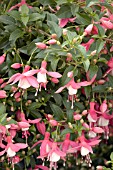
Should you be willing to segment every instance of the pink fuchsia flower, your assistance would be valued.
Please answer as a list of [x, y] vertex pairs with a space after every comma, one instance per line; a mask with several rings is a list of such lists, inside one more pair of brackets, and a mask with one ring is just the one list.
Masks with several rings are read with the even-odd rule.
[[6, 54], [2, 54], [4, 55], [0, 56], [0, 66], [5, 60]]
[[10, 66], [15, 69], [20, 69], [18, 68], [22, 67], [22, 64], [18, 63], [15, 63]]
[[9, 83], [13, 82], [12, 85], [19, 81], [18, 86], [19, 87], [25, 89], [29, 88], [31, 86], [35, 88], [38, 88], [38, 84], [37, 80], [33, 75], [37, 73], [39, 71], [37, 70], [28, 70], [31, 68], [29, 66], [25, 66], [25, 68], [23, 72], [24, 73], [17, 73], [12, 76], [7, 83]]
[[35, 143], [32, 147], [33, 148], [39, 144], [40, 143], [42, 143], [40, 147], [40, 156], [37, 157], [43, 159], [46, 157], [47, 157], [48, 154], [51, 149], [51, 146], [52, 142], [50, 140], [50, 133], [49, 132], [45, 132], [45, 136], [44, 139], [39, 141]]
[[49, 168], [45, 166], [41, 165], [35, 165], [35, 169], [33, 170], [38, 170], [39, 168], [43, 170], [49, 170]]
[[106, 72], [103, 77], [104, 77], [108, 74], [111, 73], [109, 74], [113, 74], [113, 57], [111, 57], [109, 61], [108, 60], [107, 64], [109, 68]]
[[45, 135], [46, 127], [44, 122], [43, 121], [41, 122], [36, 123], [36, 126], [39, 132], [43, 135]]
[[47, 157], [50, 162], [50, 170], [52, 170], [52, 168], [57, 169], [57, 162], [61, 159], [65, 160], [66, 154], [65, 152], [61, 151], [57, 145], [57, 142], [53, 142], [51, 146], [51, 150], [49, 152]]
[[98, 34], [98, 30], [96, 26], [93, 24], [88, 25], [85, 29], [84, 32], [85, 35], [95, 34]]
[[0, 91], [0, 99], [5, 98], [7, 97], [6, 92], [7, 91], [1, 90]]
[[76, 17], [72, 18], [65, 18], [59, 19], [59, 26], [62, 28], [66, 26], [68, 22], [72, 22], [73, 23], [75, 21]]
[[24, 5], [27, 5], [29, 7], [27, 8], [32, 8], [32, 6], [29, 6], [26, 2], [26, 0], [21, 0], [21, 2], [11, 7], [8, 11], [9, 12], [15, 9], [15, 8], [19, 8]]
[[46, 44], [45, 44], [41, 42], [37, 42], [39, 43], [35, 43], [37, 48], [42, 49], [42, 50], [47, 48]]
[[94, 41], [94, 39], [90, 39], [87, 43], [82, 43], [81, 45], [85, 47], [86, 49], [86, 51], [88, 51], [91, 45]]
[[94, 102], [90, 102], [90, 109], [88, 111], [88, 116], [87, 117], [89, 122], [96, 122], [97, 120], [97, 114], [95, 110], [95, 108], [94, 108], [96, 103]]
[[37, 80], [39, 84], [39, 91], [41, 91], [41, 87], [44, 87], [46, 91], [46, 86], [48, 82], [47, 79], [47, 75], [51, 76], [53, 78], [60, 78], [62, 75], [60, 73], [54, 72], [50, 72], [46, 70], [47, 64], [47, 63], [44, 59], [41, 64], [41, 68], [38, 70], [37, 79]]
[[74, 95], [76, 95], [78, 88], [79, 90], [82, 86], [84, 86], [82, 87], [87, 86], [91, 85], [94, 81], [96, 77], [96, 75], [93, 76], [95, 77], [91, 78], [93, 79], [88, 82], [89, 81], [78, 82], [80, 83], [75, 83], [74, 78], [71, 78], [72, 77], [72, 73], [70, 71], [68, 74], [68, 78], [69, 76], [71, 79], [67, 84], [59, 88], [55, 93], [59, 93], [62, 92], [63, 89], [67, 88], [68, 90], [69, 98], [71, 95], [72, 99], [72, 104], [71, 108], [73, 109], [74, 106], [73, 105], [74, 99]]
[[100, 21], [101, 21], [102, 25], [105, 29], [113, 29], [113, 23], [108, 20], [110, 19], [106, 20], [103, 16]]
[[12, 140], [11, 136], [7, 136], [7, 144], [5, 148], [6, 149], [0, 152], [0, 156], [4, 155], [5, 152], [7, 152], [7, 156], [9, 157], [13, 157], [16, 155], [16, 151], [17, 153], [20, 149], [24, 149], [28, 146], [26, 144], [22, 143], [17, 143], [13, 144], [12, 141]]
[[70, 133], [66, 134], [64, 141], [61, 143], [61, 147], [63, 152], [67, 153], [68, 149], [71, 148], [79, 146], [77, 145], [79, 144], [75, 142], [70, 140], [70, 134], [68, 134]]

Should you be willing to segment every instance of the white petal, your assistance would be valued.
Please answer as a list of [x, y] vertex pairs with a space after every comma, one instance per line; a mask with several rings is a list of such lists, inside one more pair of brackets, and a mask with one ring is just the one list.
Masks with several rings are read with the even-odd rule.
[[77, 89], [73, 89], [71, 85], [67, 88], [68, 90], [69, 95], [73, 95], [77, 93]]
[[89, 113], [88, 116], [89, 117], [87, 117], [90, 123], [91, 122], [95, 122], [97, 121], [93, 119]]
[[91, 139], [92, 138], [96, 137], [96, 133], [92, 131], [89, 131], [88, 135]]
[[43, 74], [39, 72], [37, 75], [37, 79], [38, 83], [46, 83], [47, 82], [47, 78], [46, 73], [43, 73]]
[[16, 154], [16, 152], [14, 151], [9, 147], [7, 151], [7, 156], [10, 157], [14, 157]]
[[50, 157], [50, 161], [55, 162], [59, 161], [60, 160], [60, 156], [54, 152], [53, 152], [51, 156]]
[[49, 145], [47, 143], [46, 147], [46, 151], [48, 154], [51, 149]]
[[105, 117], [100, 117], [98, 121], [98, 125], [101, 126], [108, 126], [109, 122], [110, 121], [104, 118]]
[[89, 150], [87, 148], [83, 147], [81, 147], [81, 155], [83, 156], [87, 156], [85, 155], [89, 154]]

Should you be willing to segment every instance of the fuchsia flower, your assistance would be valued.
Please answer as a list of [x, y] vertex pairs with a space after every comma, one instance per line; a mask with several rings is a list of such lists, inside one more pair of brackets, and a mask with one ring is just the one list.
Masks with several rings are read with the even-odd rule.
[[10, 157], [14, 157], [16, 155], [16, 151], [17, 153], [20, 149], [24, 149], [28, 146], [26, 144], [22, 143], [17, 143], [13, 144], [11, 136], [7, 136], [7, 145], [6, 145], [4, 150], [0, 152], [0, 156], [1, 156], [6, 152], [7, 152], [7, 156]]
[[5, 98], [7, 97], [6, 92], [7, 91], [1, 90], [0, 91], [0, 99]]
[[53, 78], [60, 78], [62, 75], [56, 72], [50, 72], [46, 70], [47, 64], [47, 63], [44, 59], [41, 64], [41, 68], [38, 70], [37, 79], [37, 80], [39, 84], [39, 91], [41, 91], [41, 87], [44, 87], [46, 91], [46, 86], [48, 82], [47, 79], [47, 75], [51, 76]]
[[65, 25], [67, 25], [68, 22], [72, 22], [73, 23], [76, 18], [76, 17], [72, 18], [65, 18], [59, 19], [59, 25], [62, 29]]
[[109, 18], [102, 17], [100, 20], [102, 24], [102, 26], [106, 29], [113, 29], [113, 23], [111, 22], [110, 22]]
[[109, 74], [113, 75], [113, 57], [111, 57], [109, 61], [108, 60], [107, 64], [109, 68], [106, 72], [103, 77], [104, 77], [108, 74], [111, 73]]
[[22, 67], [22, 64], [18, 63], [15, 63], [10, 66], [15, 69], [20, 69], [18, 68]]
[[89, 140], [85, 138], [84, 133], [82, 133], [82, 134], [78, 139], [78, 146], [70, 149], [69, 148], [68, 153], [74, 153], [78, 151], [79, 149], [82, 156], [86, 156], [90, 153], [93, 153], [92, 147], [99, 144], [100, 140], [97, 139], [99, 138], [94, 138]]
[[5, 60], [6, 55], [4, 53], [1, 57], [0, 55], [0, 66]]
[[52, 142], [48, 139], [50, 139], [50, 133], [49, 132], [45, 132], [45, 135], [44, 140], [41, 140], [35, 143], [32, 147], [33, 148], [40, 143], [42, 143], [40, 147], [40, 156], [37, 157], [43, 159], [48, 156], [49, 151], [51, 150], [51, 146]]
[[21, 0], [21, 2], [11, 7], [8, 12], [9, 12], [15, 9], [15, 8], [19, 8], [23, 5], [27, 5], [29, 7], [27, 8], [32, 8], [32, 6], [28, 5], [26, 2], [26, 0]]
[[37, 80], [33, 75], [37, 73], [39, 71], [37, 70], [29, 70], [30, 68], [31, 67], [26, 65], [24, 70], [23, 73], [17, 73], [12, 76], [7, 83], [9, 83], [14, 82], [10, 85], [12, 85], [19, 81], [18, 86], [19, 87], [25, 89], [30, 88], [28, 87], [32, 86], [36, 88], [38, 88], [38, 84]]
[[97, 114], [94, 108], [96, 103], [94, 102], [90, 102], [90, 109], [88, 111], [88, 118], [89, 122], [96, 122], [97, 120]]
[[92, 38], [86, 43], [85, 43], [80, 44], [86, 48], [86, 51], [88, 51], [91, 45], [94, 41], [94, 39]]
[[[69, 97], [70, 95], [72, 98], [72, 104], [71, 108], [73, 109], [74, 96], [77, 92], [77, 90], [81, 88], [83, 86], [87, 86], [91, 85], [94, 81], [96, 77], [96, 75], [93, 76], [95, 77], [91, 78], [93, 79], [88, 82], [89, 81], [78, 82], [80, 83], [75, 83], [74, 78], [73, 79], [72, 75], [74, 73], [72, 72], [70, 72], [68, 73], [68, 78], [69, 77], [72, 79], [65, 85], [59, 88], [55, 93], [59, 93], [62, 92], [63, 89], [67, 88], [68, 90]], [[70, 74], [69, 73], [72, 73], [72, 74]]]
[[49, 152], [47, 157], [50, 162], [50, 170], [52, 170], [53, 167], [55, 170], [57, 169], [57, 161], [59, 161], [61, 159], [65, 160], [66, 154], [65, 152], [61, 151], [57, 145], [57, 142], [53, 142], [51, 146], [51, 150]]
[[84, 32], [85, 35], [95, 34], [98, 34], [98, 30], [96, 26], [93, 24], [88, 25], [85, 29]]

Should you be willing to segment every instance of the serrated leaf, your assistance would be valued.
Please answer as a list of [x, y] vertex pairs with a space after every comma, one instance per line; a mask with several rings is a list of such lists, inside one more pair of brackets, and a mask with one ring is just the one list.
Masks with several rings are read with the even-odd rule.
[[57, 18], [70, 18], [72, 16], [70, 6], [68, 5], [62, 5], [60, 9], [59, 10], [56, 15], [59, 17]]
[[0, 115], [4, 114], [6, 111], [6, 106], [2, 103], [0, 103]]
[[71, 11], [73, 16], [77, 15], [76, 14], [79, 10], [79, 5], [75, 4], [72, 4], [71, 7]]
[[44, 19], [45, 15], [37, 13], [33, 13], [29, 15], [29, 22], [34, 21], [35, 21], [39, 20]]
[[11, 17], [7, 15], [1, 15], [0, 18], [0, 22], [4, 23], [5, 24], [9, 24], [10, 25], [15, 24], [15, 20]]
[[57, 105], [61, 106], [62, 104], [62, 98], [60, 94], [55, 94], [54, 92], [53, 96], [55, 101]]
[[50, 106], [53, 113], [57, 120], [62, 120], [64, 116], [64, 114], [61, 108], [58, 106], [52, 103], [50, 103]]
[[106, 42], [99, 39], [99, 40], [96, 41], [96, 52], [98, 53], [103, 49], [104, 45]]
[[71, 109], [66, 111], [67, 117], [67, 121], [72, 123], [73, 121], [73, 112], [75, 112]]
[[88, 15], [83, 13], [81, 14], [82, 13], [77, 13], [76, 16], [77, 18], [81, 23], [85, 25], [89, 25], [91, 23], [91, 19]]
[[86, 72], [88, 71], [90, 64], [90, 63], [89, 59], [85, 59], [87, 60], [83, 61], [84, 68]]
[[50, 29], [51, 34], [56, 33], [58, 37], [58, 39], [61, 35], [62, 34], [62, 30], [56, 23], [52, 21], [48, 21], [47, 23]]
[[91, 80], [96, 73], [97, 75], [98, 70], [98, 66], [96, 65], [91, 65], [89, 69], [89, 76]]
[[100, 3], [99, 2], [98, 0], [92, 0], [94, 1], [88, 0], [86, 0], [86, 6], [89, 7], [93, 5]]
[[9, 12], [9, 15], [15, 19], [16, 20], [20, 20], [21, 18], [19, 11], [13, 10]]
[[26, 26], [29, 20], [29, 16], [21, 16], [21, 20], [25, 26]]
[[79, 50], [80, 55], [81, 55], [86, 58], [87, 56], [86, 50], [84, 46], [80, 45], [78, 45], [77, 48], [78, 52]]
[[89, 98], [90, 96], [91, 90], [91, 86], [87, 86], [85, 87], [84, 87], [86, 98]]
[[72, 129], [67, 128], [63, 130], [60, 135], [62, 136], [67, 134], [68, 133], [74, 133]]
[[98, 85], [98, 86], [93, 87], [92, 91], [95, 92], [105, 92], [106, 90], [106, 86], [102, 85]]
[[11, 41], [15, 42], [18, 38], [22, 37], [24, 33], [23, 32], [22, 30], [18, 29], [17, 29], [13, 32], [12, 32], [9, 38], [9, 41]]

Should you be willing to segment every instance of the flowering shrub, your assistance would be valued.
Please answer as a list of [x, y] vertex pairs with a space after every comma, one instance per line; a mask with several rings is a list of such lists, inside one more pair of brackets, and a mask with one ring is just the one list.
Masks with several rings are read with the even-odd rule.
[[[0, 164], [3, 169], [21, 169], [36, 170], [40, 169], [45, 170], [60, 169], [60, 167], [75, 169], [79, 163], [93, 169], [95, 165], [100, 170], [104, 168], [99, 164], [93, 165], [92, 161], [95, 150], [99, 150], [100, 146], [104, 146], [105, 141], [109, 141], [109, 137], [112, 137], [113, 115], [113, 38], [113, 5], [111, 2], [94, 0], [81, 0], [77, 1], [71, 0], [40, 0], [31, 2], [23, 0], [17, 2], [12, 0], [9, 2], [6, 0], [1, 3], [0, 13], [1, 11], [0, 20], [0, 84]], [[111, 164], [113, 159], [111, 154]]]

